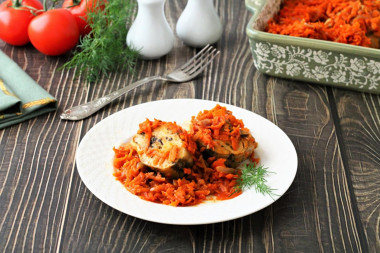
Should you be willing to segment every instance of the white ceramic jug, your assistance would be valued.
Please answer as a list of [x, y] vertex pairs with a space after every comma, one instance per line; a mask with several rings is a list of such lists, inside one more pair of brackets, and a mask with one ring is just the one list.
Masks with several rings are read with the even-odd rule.
[[174, 35], [165, 17], [164, 8], [165, 0], [138, 0], [138, 12], [136, 18], [128, 32], [126, 40], [128, 46], [139, 51], [141, 58], [146, 59], [156, 59], [165, 55], [171, 51], [174, 45]]
[[213, 4], [213, 0], [188, 0], [188, 2], [176, 25], [176, 32], [179, 38], [183, 40], [185, 44], [190, 46], [197, 47], [202, 47], [208, 44], [212, 44], [219, 40], [222, 34], [223, 28], [220, 19], [217, 14]]

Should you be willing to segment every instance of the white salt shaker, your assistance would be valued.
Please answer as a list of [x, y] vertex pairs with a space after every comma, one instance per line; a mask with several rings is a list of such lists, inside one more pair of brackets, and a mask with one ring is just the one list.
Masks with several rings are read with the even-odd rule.
[[138, 0], [138, 12], [135, 20], [129, 30], [126, 40], [128, 46], [139, 51], [141, 58], [146, 59], [156, 59], [165, 55], [171, 51], [174, 45], [174, 35], [166, 19], [164, 11], [165, 0]]
[[176, 32], [179, 38], [182, 39], [185, 44], [194, 47], [203, 47], [208, 44], [212, 44], [219, 40], [222, 34], [223, 28], [220, 19], [217, 14], [213, 4], [213, 0], [188, 0], [188, 2], [176, 25]]

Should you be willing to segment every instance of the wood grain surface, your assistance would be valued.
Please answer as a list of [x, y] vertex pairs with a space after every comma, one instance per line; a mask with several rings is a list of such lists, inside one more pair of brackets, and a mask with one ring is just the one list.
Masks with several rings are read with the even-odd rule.
[[[200, 78], [181, 84], [155, 82], [135, 90], [115, 101], [90, 118], [78, 122], [62, 121], [59, 117], [63, 109], [97, 98], [143, 77], [165, 73], [191, 58], [198, 50], [185, 46], [177, 37], [174, 49], [166, 56], [158, 60], [148, 61], [138, 60], [134, 76], [129, 73], [112, 74], [109, 79], [103, 79], [93, 85], [86, 85], [70, 71], [57, 70], [71, 56], [50, 57], [42, 55], [30, 45], [23, 47], [13, 47], [0, 41], [0, 49], [16, 62], [27, 73], [60, 102], [58, 110], [7, 128], [0, 131], [0, 252], [365, 252], [380, 252], [380, 96], [300, 82], [270, 77], [256, 71], [245, 32], [245, 27], [250, 17], [242, 1], [215, 0], [215, 5], [224, 25], [224, 34], [216, 45], [221, 51], [219, 58], [210, 65]], [[194, 98], [218, 101], [242, 107], [265, 117], [280, 127], [292, 140], [298, 155], [298, 170], [295, 180], [287, 192], [272, 205], [258, 212], [242, 218], [215, 224], [191, 226], [179, 226], [154, 223], [138, 219], [115, 210], [98, 200], [83, 184], [76, 170], [75, 154], [78, 144], [91, 127], [112, 113], [137, 104], [170, 98]], [[173, 28], [187, 1], [166, 1], [165, 12], [170, 24]]]

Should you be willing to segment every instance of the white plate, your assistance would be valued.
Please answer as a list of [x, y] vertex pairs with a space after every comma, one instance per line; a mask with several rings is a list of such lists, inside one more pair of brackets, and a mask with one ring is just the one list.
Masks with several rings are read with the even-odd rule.
[[[76, 161], [79, 174], [84, 183], [91, 192], [102, 201], [112, 207], [126, 214], [146, 220], [161, 223], [187, 225], [215, 223], [234, 219], [248, 215], [267, 207], [285, 193], [293, 181], [297, 170], [297, 156], [294, 146], [286, 134], [278, 127], [266, 119], [252, 112], [231, 105], [210, 101], [191, 99], [172, 99], [145, 103], [125, 109], [110, 116], [95, 125], [83, 138], [77, 150]], [[235, 118], [242, 119], [246, 127], [250, 129], [259, 145], [255, 152], [260, 159], [262, 164], [272, 172], [267, 178], [267, 182], [277, 196], [273, 199], [269, 196], [258, 193], [253, 189], [247, 190], [237, 197], [233, 199], [208, 203], [187, 207], [174, 207], [143, 200], [127, 191], [122, 184], [113, 177], [113, 169], [112, 162], [114, 154], [113, 147], [117, 147], [137, 132], [139, 124], [147, 118], [151, 120], [155, 118], [165, 121], [174, 121], [180, 124], [188, 121], [200, 111], [212, 109], [218, 103], [234, 113]]]

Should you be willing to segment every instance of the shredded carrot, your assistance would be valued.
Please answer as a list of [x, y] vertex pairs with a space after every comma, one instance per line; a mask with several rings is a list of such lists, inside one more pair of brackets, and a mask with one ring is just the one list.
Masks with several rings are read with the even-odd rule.
[[241, 131], [250, 132], [246, 127], [245, 129], [243, 122], [232, 115], [232, 112], [227, 110], [226, 108], [219, 105], [215, 105], [217, 106], [211, 110], [205, 110], [197, 115], [197, 117], [192, 117], [192, 126], [191, 133], [194, 139], [200, 141], [208, 147], [212, 149], [215, 145], [215, 140], [218, 140], [230, 142], [233, 149], [236, 150], [241, 139]]
[[[144, 133], [145, 140], [149, 145], [152, 133], [155, 128], [164, 124], [174, 132], [180, 135], [186, 146], [187, 150], [192, 154], [194, 162], [192, 166], [183, 168], [184, 176], [176, 179], [164, 177], [157, 171], [142, 164], [138, 153], [132, 144], [128, 143], [124, 144], [119, 147], [114, 149], [115, 154], [114, 159], [114, 177], [123, 184], [127, 190], [145, 200], [173, 206], [189, 206], [198, 204], [210, 199], [223, 200], [233, 198], [241, 194], [241, 191], [236, 191], [236, 181], [239, 176], [240, 171], [233, 168], [228, 168], [225, 163], [227, 159], [214, 157], [208, 157], [206, 161], [202, 155], [201, 151], [195, 143], [193, 134], [198, 135], [199, 138], [204, 138], [211, 147], [215, 139], [228, 141], [238, 143], [241, 137], [241, 131], [248, 132], [250, 131], [244, 127], [243, 121], [237, 119], [224, 107], [218, 105], [210, 111], [205, 110], [192, 119], [192, 129], [189, 133], [174, 123], [165, 122], [158, 120], [150, 121], [148, 119], [139, 125], [138, 134]], [[166, 158], [173, 162], [178, 155], [179, 149], [174, 146], [169, 152], [163, 152], [153, 151], [149, 147], [149, 155], [154, 157], [154, 164], [161, 164]], [[252, 153], [250, 158], [257, 160]], [[253, 145], [257, 145], [254, 141]]]
[[[241, 192], [235, 192], [235, 186], [238, 175], [234, 174], [225, 174], [209, 168], [201, 174], [197, 173], [198, 168], [196, 164], [193, 168], [185, 168], [184, 170], [186, 177], [177, 179], [171, 179], [163, 177], [160, 173], [153, 171], [146, 167], [139, 167], [140, 160], [137, 153], [132, 147], [127, 145], [114, 150], [116, 155], [123, 154], [120, 158], [116, 158], [118, 162], [114, 164], [114, 176], [119, 181], [132, 193], [146, 200], [158, 203], [175, 206], [186, 206], [198, 204], [212, 197], [218, 200], [230, 199], [241, 194]], [[119, 163], [119, 159], [122, 159], [123, 163]], [[209, 179], [206, 182], [205, 177]]]
[[269, 20], [268, 25], [265, 30], [270, 33], [325, 40], [367, 47], [379, 48], [380, 32], [380, 0], [284, 0], [280, 11], [275, 17]]
[[173, 146], [169, 153], [168, 159], [170, 160], [168, 161], [174, 162], [178, 154], [178, 147], [174, 146], [174, 148]]
[[225, 166], [225, 163], [226, 159], [220, 158], [216, 160], [212, 163], [212, 167], [215, 168], [218, 166]]

